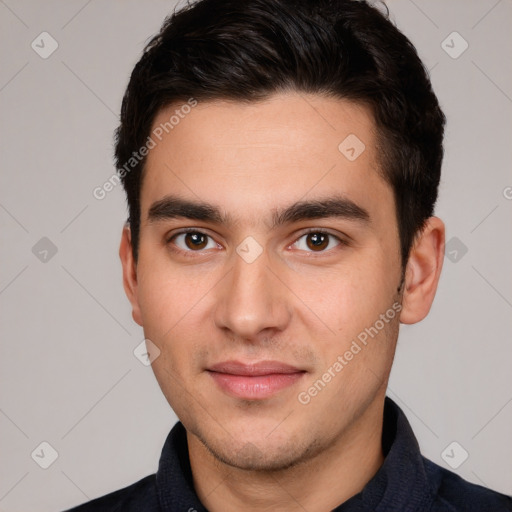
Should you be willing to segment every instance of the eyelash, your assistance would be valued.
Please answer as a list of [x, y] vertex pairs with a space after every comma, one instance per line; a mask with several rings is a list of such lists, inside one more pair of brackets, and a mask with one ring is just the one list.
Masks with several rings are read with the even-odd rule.
[[[166, 239], [166, 245], [168, 245], [173, 252], [188, 257], [196, 257], [202, 253], [202, 250], [195, 251], [189, 250], [183, 250], [176, 247], [172, 242], [176, 237], [182, 234], [193, 233], [201, 234], [212, 239], [214, 238], [197, 228], [185, 228], [174, 234]], [[309, 228], [298, 237], [291, 245], [295, 245], [300, 239], [312, 233], [326, 235], [335, 239], [339, 244], [333, 248], [328, 250], [320, 251], [316, 254], [321, 255], [330, 252], [340, 246], [348, 246], [349, 244], [347, 241], [327, 231], [320, 228]], [[316, 251], [305, 251], [310, 254], [315, 255]]]

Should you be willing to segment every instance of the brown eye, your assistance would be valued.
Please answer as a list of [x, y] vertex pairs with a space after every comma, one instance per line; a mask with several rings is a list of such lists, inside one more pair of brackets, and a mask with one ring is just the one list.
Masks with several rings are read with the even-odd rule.
[[322, 233], [311, 233], [307, 235], [306, 234], [307, 246], [314, 251], [324, 249], [328, 246], [329, 242], [329, 235]]
[[303, 235], [296, 241], [294, 245], [297, 249], [309, 252], [326, 252], [343, 242], [340, 239], [334, 235], [327, 232], [319, 231], [311, 231]]
[[209, 249], [216, 248], [217, 245], [211, 236], [199, 231], [184, 231], [173, 235], [167, 243], [174, 245], [183, 252], [200, 252], [204, 249]]
[[202, 249], [206, 246], [208, 241], [207, 236], [201, 233], [197, 232], [190, 232], [185, 234], [185, 243], [188, 248], [193, 250], [198, 249]]

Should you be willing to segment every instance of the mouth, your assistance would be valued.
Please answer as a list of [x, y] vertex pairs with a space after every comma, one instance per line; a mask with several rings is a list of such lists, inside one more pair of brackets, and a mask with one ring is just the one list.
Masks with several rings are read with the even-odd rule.
[[206, 370], [222, 391], [227, 394], [234, 397], [247, 400], [262, 400], [270, 397], [298, 382], [306, 372], [288, 364], [276, 361], [262, 361], [257, 363], [247, 364], [236, 361], [227, 361], [212, 366]]

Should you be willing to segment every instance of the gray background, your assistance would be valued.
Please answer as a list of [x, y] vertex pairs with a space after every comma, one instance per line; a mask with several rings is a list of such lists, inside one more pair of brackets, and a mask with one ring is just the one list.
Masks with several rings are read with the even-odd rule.
[[[114, 490], [154, 472], [165, 437], [176, 419], [160, 391], [151, 370], [134, 357], [133, 351], [143, 338], [142, 330], [131, 320], [131, 311], [123, 291], [117, 249], [126, 210], [120, 186], [100, 202], [91, 193], [113, 174], [112, 133], [116, 126], [121, 99], [130, 73], [144, 45], [174, 6], [174, 1], [96, 0], [0, 0], [0, 31], [2, 59], [0, 86], [2, 175], [0, 188], [1, 256], [0, 295], [1, 320], [0, 469], [0, 510], [5, 511], [56, 511]], [[511, 0], [451, 1], [389, 0], [392, 17], [413, 42], [432, 73], [433, 83], [448, 118], [445, 162], [437, 213], [447, 224], [448, 252], [439, 291], [430, 316], [419, 325], [402, 327], [389, 393], [407, 413], [425, 455], [448, 469], [468, 452], [469, 456], [455, 471], [469, 480], [512, 494], [512, 393], [511, 378], [512, 238], [511, 113], [512, 107]], [[58, 42], [58, 49], [45, 60], [30, 46], [33, 40], [41, 53], [52, 48], [44, 30]], [[51, 450], [39, 444], [46, 440], [59, 456], [46, 470], [37, 465], [51, 460]], [[58, 251], [53, 255], [47, 240], [46, 236]], [[460, 56], [466, 40], [469, 46]]]

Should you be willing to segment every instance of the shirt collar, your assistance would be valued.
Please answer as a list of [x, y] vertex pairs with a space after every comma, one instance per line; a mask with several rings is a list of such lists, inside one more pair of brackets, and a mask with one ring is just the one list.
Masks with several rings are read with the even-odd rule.
[[382, 439], [382, 447], [385, 458], [384, 462], [372, 479], [367, 483], [361, 492], [354, 496], [338, 507], [332, 512], [382, 512], [392, 510], [404, 510], [418, 512], [425, 510], [430, 510], [432, 499], [428, 478], [424, 465], [424, 459], [421, 454], [417, 440], [405, 415], [395, 402], [386, 396], [384, 411], [384, 417]]
[[[428, 481], [419, 447], [411, 427], [403, 412], [390, 398], [386, 397], [384, 409], [384, 418], [382, 440], [383, 453], [385, 457], [384, 463], [362, 491], [339, 506], [332, 512], [353, 512], [401, 510], [421, 511], [426, 510], [431, 502]], [[163, 448], [156, 477], [157, 490], [161, 507], [165, 512], [186, 511], [208, 512], [197, 497], [194, 489], [187, 444], [186, 430], [179, 421], [169, 433]]]

